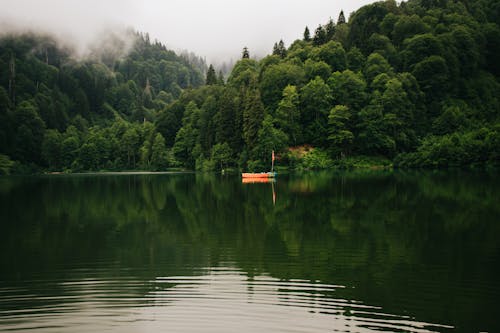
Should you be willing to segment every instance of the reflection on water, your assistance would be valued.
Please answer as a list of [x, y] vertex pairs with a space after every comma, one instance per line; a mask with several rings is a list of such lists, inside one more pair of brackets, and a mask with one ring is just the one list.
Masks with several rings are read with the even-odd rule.
[[239, 177], [192, 174], [155, 175], [99, 175], [21, 178], [0, 178], [0, 264], [0, 330], [30, 330], [40, 332], [93, 331], [140, 332], [172, 331], [179, 332], [363, 332], [386, 331], [397, 332], [500, 331], [496, 318], [500, 291], [499, 274], [500, 260], [499, 189], [496, 175], [453, 173], [321, 173], [281, 176], [276, 183], [243, 185]]

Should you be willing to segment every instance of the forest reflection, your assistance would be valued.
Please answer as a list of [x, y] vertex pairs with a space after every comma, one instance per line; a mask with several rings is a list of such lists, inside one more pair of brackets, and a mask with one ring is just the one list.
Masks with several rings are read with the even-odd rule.
[[[131, 275], [146, 282], [161, 276], [203, 275], [206, 269], [230, 262], [249, 277], [268, 275], [279, 280], [319, 281], [346, 287], [336, 290], [335, 298], [360, 301], [380, 306], [390, 313], [405, 314], [433, 321], [469, 327], [479, 319], [491, 322], [499, 292], [498, 276], [500, 264], [499, 181], [495, 174], [454, 172], [412, 173], [378, 171], [342, 173], [328, 172], [280, 176], [274, 184], [242, 184], [240, 177], [189, 173], [154, 175], [95, 175], [19, 178], [0, 178], [0, 203], [2, 226], [0, 252], [3, 282], [12, 284], [30, 277], [50, 278], [68, 269], [84, 267], [92, 269], [103, 277]], [[139, 284], [134, 292], [141, 296], [150, 292], [151, 285]]]

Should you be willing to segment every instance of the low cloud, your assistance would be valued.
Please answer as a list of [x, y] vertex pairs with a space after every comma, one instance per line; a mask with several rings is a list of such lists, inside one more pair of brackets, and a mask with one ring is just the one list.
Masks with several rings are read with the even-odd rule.
[[340, 1], [312, 0], [308, 2], [284, 0], [170, 0], [166, 1], [146, 0], [87, 0], [83, 1], [53, 0], [18, 0], [14, 1], [0, 0], [0, 28], [4, 31], [22, 31], [31, 30], [55, 35], [58, 40], [73, 46], [79, 55], [88, 55], [92, 47], [110, 36], [126, 36], [125, 32], [130, 28], [149, 33], [152, 40], [158, 40], [172, 50], [188, 50], [206, 58], [210, 62], [219, 63], [240, 57], [242, 48], [246, 45], [254, 56], [262, 56], [270, 52], [274, 43], [282, 38], [287, 45], [301, 37], [306, 24], [313, 33], [318, 24], [325, 23], [331, 16], [335, 21], [342, 8], [346, 15], [373, 0]]

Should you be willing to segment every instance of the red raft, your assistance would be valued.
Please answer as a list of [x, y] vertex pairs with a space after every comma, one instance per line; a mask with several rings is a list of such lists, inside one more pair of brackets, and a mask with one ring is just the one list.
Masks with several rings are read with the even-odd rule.
[[242, 182], [245, 183], [264, 183], [275, 182], [275, 178], [276, 174], [275, 172], [268, 172], [266, 173], [242, 173]]
[[275, 178], [277, 173], [273, 171], [274, 169], [274, 162], [275, 158], [274, 149], [272, 152], [272, 161], [271, 170], [270, 172], [252, 173], [242, 173], [242, 180], [244, 183], [249, 182], [265, 182], [274, 181]]
[[260, 173], [242, 173], [242, 178], [247, 179], [263, 179], [272, 178], [276, 177], [276, 172], [264, 172]]

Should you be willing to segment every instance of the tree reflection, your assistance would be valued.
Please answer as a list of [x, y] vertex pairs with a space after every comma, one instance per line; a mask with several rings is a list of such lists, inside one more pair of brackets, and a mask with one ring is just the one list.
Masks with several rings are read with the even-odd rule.
[[[213, 267], [224, 261], [231, 261], [250, 276], [266, 273], [280, 279], [318, 280], [348, 286], [335, 296], [382, 305], [387, 311], [409, 313], [430, 321], [436, 318], [467, 327], [473, 320], [491, 318], [497, 294], [477, 293], [469, 295], [457, 292], [475, 281], [498, 288], [500, 226], [496, 221], [500, 215], [499, 180], [494, 174], [476, 173], [425, 173], [379, 172], [325, 173], [282, 176], [272, 185], [279, 196], [274, 205], [271, 184], [242, 184], [240, 178], [210, 174], [73, 176], [0, 179], [1, 250], [2, 280], [11, 282], [37, 274], [55, 274], [54, 268], [84, 265], [100, 269], [104, 276], [116, 273], [104, 266], [111, 260], [133, 270], [135, 274], [146, 280], [161, 276], [194, 274], [197, 268]], [[405, 299], [412, 299], [411, 308], [404, 305]]]

